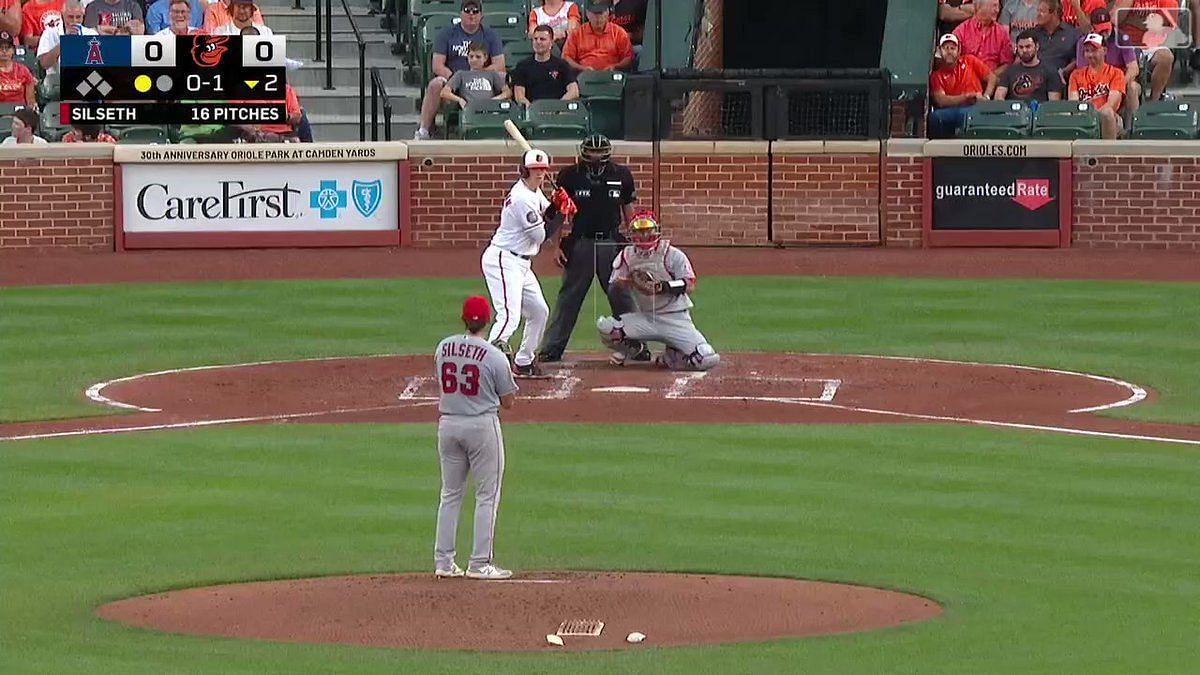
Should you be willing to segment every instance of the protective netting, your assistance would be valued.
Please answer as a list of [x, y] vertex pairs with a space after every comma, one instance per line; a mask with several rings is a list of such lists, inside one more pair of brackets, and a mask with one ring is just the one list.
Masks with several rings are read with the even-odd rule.
[[[718, 92], [699, 91], [690, 94], [682, 111], [682, 119], [678, 126], [688, 135], [702, 138], [722, 136], [727, 121], [725, 96]], [[695, 38], [692, 67], [696, 69], [720, 69], [724, 66], [723, 51], [723, 0], [703, 0], [703, 11]]]
[[870, 95], [865, 91], [806, 91], [792, 90], [787, 92], [787, 135], [792, 137], [803, 136], [842, 137], [872, 137], [871, 123], [872, 103]]
[[709, 91], [697, 89], [682, 94], [666, 102], [672, 111], [671, 139], [712, 139], [750, 137], [753, 133], [753, 94], [748, 91]]

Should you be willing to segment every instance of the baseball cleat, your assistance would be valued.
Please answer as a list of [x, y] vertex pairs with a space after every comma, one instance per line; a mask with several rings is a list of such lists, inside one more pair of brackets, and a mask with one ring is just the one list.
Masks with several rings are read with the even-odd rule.
[[481, 580], [503, 580], [511, 578], [513, 575], [512, 571], [500, 568], [492, 564], [489, 564], [477, 569], [469, 568], [465, 574], [466, 578]]
[[553, 352], [538, 352], [536, 356], [536, 361], [545, 363], [558, 362], [562, 360], [563, 353], [560, 351], [555, 351]]
[[464, 571], [457, 564], [452, 562], [451, 567], [444, 569], [435, 569], [435, 576], [438, 578], [460, 578], [464, 576]]
[[610, 356], [609, 361], [610, 365], [617, 366], [623, 366], [627, 359], [625, 353], [621, 351], [614, 351]]
[[629, 357], [631, 361], [642, 362], [651, 362], [652, 356], [650, 349], [644, 343], [640, 343], [640, 350], [636, 352], [633, 356]]
[[527, 379], [550, 379], [549, 375], [545, 374], [535, 361], [529, 364], [523, 365], [514, 364], [513, 368], [514, 376], [518, 378]]

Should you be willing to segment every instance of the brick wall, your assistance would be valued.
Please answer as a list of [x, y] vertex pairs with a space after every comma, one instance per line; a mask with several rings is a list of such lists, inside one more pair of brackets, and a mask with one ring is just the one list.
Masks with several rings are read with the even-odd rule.
[[891, 247], [919, 247], [922, 243], [922, 170], [923, 158], [916, 156], [900, 156], [887, 156], [884, 162], [883, 210], [885, 223], [884, 230], [884, 245]]
[[113, 163], [111, 157], [65, 157], [61, 158], [21, 158], [0, 160], [0, 248], [14, 249], [66, 248], [102, 250], [113, 250]]
[[1073, 246], [1100, 248], [1166, 249], [1200, 251], [1200, 157], [1164, 156], [1101, 156], [1074, 158], [1074, 203]]
[[[660, 217], [663, 223], [665, 236], [678, 244], [725, 245], [767, 244], [768, 204], [768, 156], [763, 153], [752, 155], [718, 154], [712, 155], [669, 155], [661, 158]], [[645, 175], [653, 181], [653, 161], [647, 156]]]
[[879, 242], [880, 228], [880, 185], [879, 156], [875, 154], [776, 154], [773, 158], [773, 239], [776, 244], [874, 244]]

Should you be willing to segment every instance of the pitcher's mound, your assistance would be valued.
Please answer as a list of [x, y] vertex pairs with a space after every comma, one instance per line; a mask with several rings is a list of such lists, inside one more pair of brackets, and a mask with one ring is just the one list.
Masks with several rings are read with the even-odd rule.
[[[934, 618], [942, 609], [929, 599], [899, 592], [849, 585], [775, 578], [646, 573], [545, 572], [521, 574], [509, 581], [437, 580], [431, 574], [334, 577], [212, 586], [128, 599], [104, 605], [97, 611], [103, 618], [152, 629], [179, 633], [300, 642], [353, 644], [380, 647], [506, 651], [565, 649], [582, 650], [713, 644], [843, 633], [887, 627]], [[558, 632], [561, 623], [575, 620], [603, 621], [600, 636], [564, 637], [565, 648], [548, 645], [546, 635]], [[642, 644], [627, 644], [626, 635], [636, 631], [648, 636]]]

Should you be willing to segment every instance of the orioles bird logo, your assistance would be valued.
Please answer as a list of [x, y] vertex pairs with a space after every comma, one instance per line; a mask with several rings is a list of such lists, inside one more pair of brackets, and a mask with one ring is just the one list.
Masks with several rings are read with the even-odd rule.
[[227, 43], [229, 38], [225, 36], [215, 37], [214, 36], [195, 36], [192, 51], [192, 57], [196, 65], [202, 67], [215, 67], [219, 65], [223, 56], [228, 50]]

